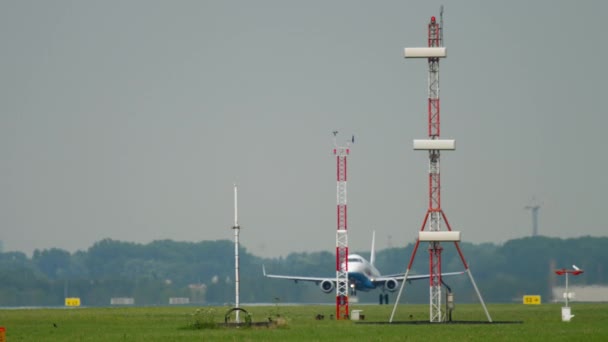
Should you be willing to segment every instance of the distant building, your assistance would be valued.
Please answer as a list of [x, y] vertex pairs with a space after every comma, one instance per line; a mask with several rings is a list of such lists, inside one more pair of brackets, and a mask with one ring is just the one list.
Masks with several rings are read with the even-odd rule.
[[134, 298], [130, 297], [113, 297], [115, 298], [111, 298], [110, 304], [113, 305], [134, 305], [135, 303]]
[[[569, 291], [574, 294], [571, 300], [577, 302], [608, 302], [608, 286], [596, 285], [592, 285], [590, 286], [569, 286]], [[554, 302], [564, 302], [564, 297], [565, 287], [553, 287], [552, 292]]]
[[204, 303], [206, 298], [207, 287], [206, 285], [201, 283], [196, 283], [198, 284], [190, 284], [188, 287], [190, 291], [190, 298], [192, 303]]
[[187, 297], [170, 297], [169, 300], [169, 304], [172, 305], [188, 304], [190, 303], [190, 299]]

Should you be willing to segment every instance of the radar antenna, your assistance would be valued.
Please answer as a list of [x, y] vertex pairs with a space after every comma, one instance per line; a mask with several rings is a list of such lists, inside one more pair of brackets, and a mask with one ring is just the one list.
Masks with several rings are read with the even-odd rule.
[[443, 16], [443, 10], [444, 8], [442, 4], [440, 7], [440, 26], [439, 30], [440, 36], [440, 46], [444, 46], [443, 27], [444, 29]]

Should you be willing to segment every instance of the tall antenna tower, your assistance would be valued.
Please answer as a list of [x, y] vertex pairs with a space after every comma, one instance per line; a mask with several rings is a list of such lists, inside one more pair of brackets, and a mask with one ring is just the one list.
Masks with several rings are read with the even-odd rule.
[[[430, 322], [444, 322], [446, 318], [445, 309], [442, 305], [442, 271], [441, 256], [443, 248], [440, 242], [453, 242], [481, 303], [490, 322], [491, 318], [487, 310], [458, 243], [460, 239], [460, 232], [453, 231], [441, 207], [440, 166], [440, 150], [455, 150], [455, 140], [440, 139], [440, 110], [439, 87], [439, 59], [447, 56], [446, 49], [443, 45], [443, 5], [441, 9], [440, 24], [433, 15], [428, 25], [428, 48], [405, 48], [405, 58], [426, 58], [428, 62], [428, 139], [420, 140], [414, 140], [414, 150], [423, 150], [428, 151], [429, 161], [429, 205], [405, 274], [406, 280], [411, 268], [420, 242], [428, 242], [428, 246], [430, 265]], [[403, 281], [389, 321], [392, 322], [401, 295], [407, 281]], [[446, 297], [450, 300], [454, 297], [448, 292]], [[448, 231], [443, 230], [442, 225], [444, 221]]]
[[337, 137], [338, 131], [334, 131], [334, 146], [333, 153], [336, 157], [337, 165], [337, 221], [336, 244], [336, 319], [344, 319], [348, 318], [349, 311], [348, 306], [348, 249], [347, 226], [347, 158], [350, 152], [350, 144], [354, 141], [354, 137], [344, 146], [337, 146]]

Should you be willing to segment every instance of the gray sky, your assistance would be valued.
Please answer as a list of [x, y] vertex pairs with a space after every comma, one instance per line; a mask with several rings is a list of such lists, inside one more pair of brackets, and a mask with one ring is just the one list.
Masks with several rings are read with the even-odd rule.
[[426, 23], [445, 4], [445, 42], [449, 57], [441, 62], [442, 137], [456, 139], [457, 151], [442, 153], [442, 205], [454, 229], [462, 231], [464, 241], [499, 243], [531, 234], [531, 214], [523, 208], [535, 197], [542, 205], [539, 218], [540, 234], [553, 237], [606, 236], [605, 199], [608, 161], [603, 134], [608, 124], [605, 107], [606, 45], [604, 18], [608, 13], [607, 1], [31, 1], [2, 0], [0, 4], [0, 233], [6, 251], [58, 247], [71, 251], [84, 250], [102, 238], [146, 243], [158, 239], [194, 241], [232, 238], [232, 182], [238, 180], [242, 245], [255, 255], [276, 257], [294, 251], [334, 250], [335, 246], [336, 182], [331, 131], [339, 129], [341, 142], [356, 134], [348, 169], [349, 243], [351, 250], [369, 250], [372, 229], [377, 231], [377, 248], [402, 246], [415, 240], [428, 204], [428, 155], [412, 150], [412, 139], [426, 137], [427, 66], [425, 60], [404, 60], [403, 47], [426, 46]]

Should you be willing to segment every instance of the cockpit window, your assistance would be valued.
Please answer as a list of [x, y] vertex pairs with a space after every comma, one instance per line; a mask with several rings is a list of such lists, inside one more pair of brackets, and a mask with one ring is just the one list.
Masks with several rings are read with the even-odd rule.
[[354, 257], [356, 258], [353, 258], [349, 257], [348, 260], [350, 262], [360, 263], [363, 262], [362, 259], [358, 258]]

